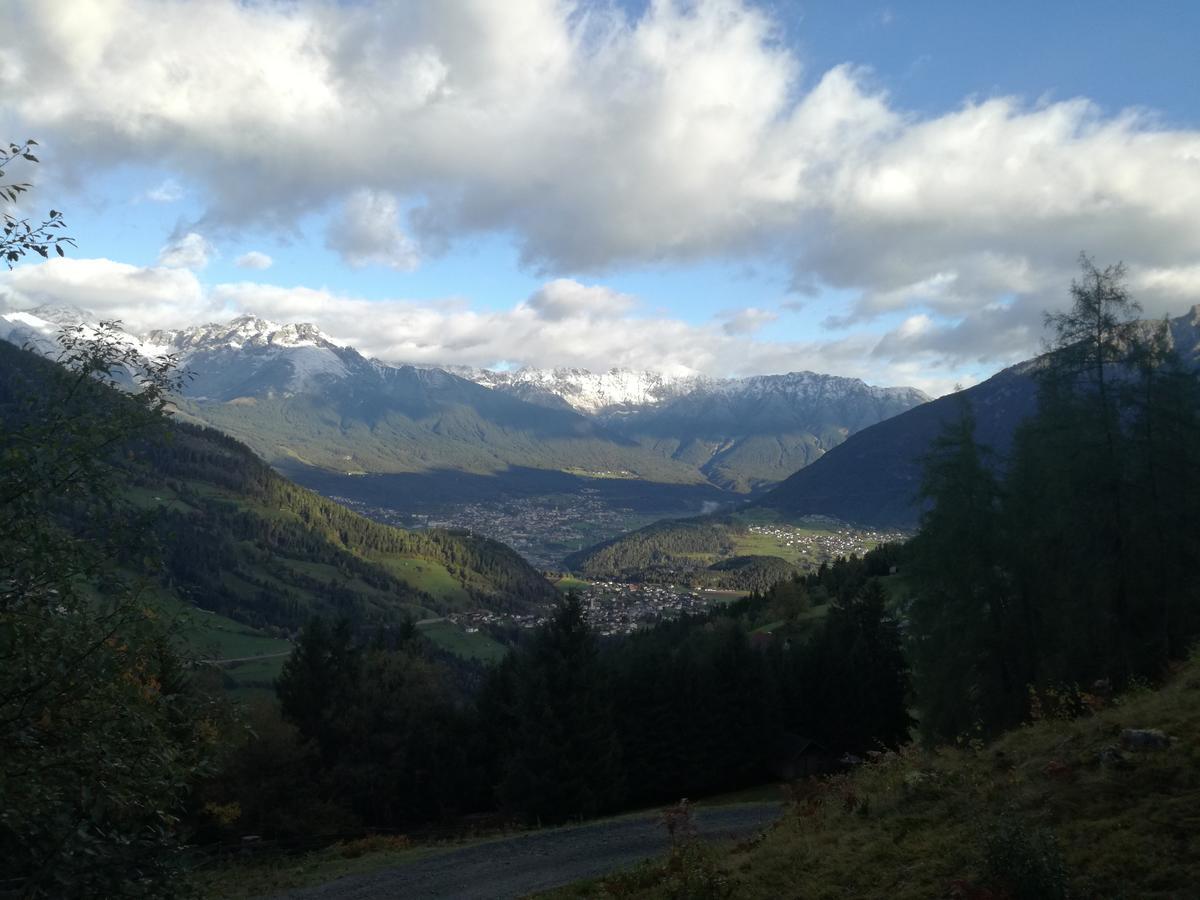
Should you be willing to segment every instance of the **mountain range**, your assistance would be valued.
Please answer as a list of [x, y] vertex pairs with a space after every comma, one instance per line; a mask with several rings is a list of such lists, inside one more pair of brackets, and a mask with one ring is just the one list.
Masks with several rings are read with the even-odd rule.
[[[919, 492], [923, 458], [946, 425], [958, 419], [967, 405], [975, 420], [975, 439], [993, 452], [991, 458], [1001, 464], [1011, 448], [1018, 424], [1037, 410], [1036, 372], [1040, 360], [1034, 359], [1009, 367], [977, 385], [921, 405], [857, 432], [832, 450], [738, 510], [655, 523], [603, 541], [567, 556], [565, 566], [590, 577], [635, 580], [648, 577], [681, 577], [686, 568], [698, 569], [697, 559], [735, 561], [738, 541], [750, 524], [764, 522], [796, 523], [831, 520], [874, 529], [914, 529], [920, 518]], [[1184, 364], [1200, 370], [1200, 305], [1167, 322], [1170, 343]], [[696, 580], [698, 572], [689, 569], [687, 577]]]
[[[311, 324], [280, 324], [246, 315], [229, 322], [127, 336], [145, 356], [174, 355], [188, 375], [180, 413], [240, 438], [269, 462], [299, 464], [344, 473], [399, 473], [450, 469], [475, 474], [495, 474], [517, 467], [679, 484], [711, 484], [743, 493], [777, 483], [862, 429], [929, 400], [914, 388], [874, 388], [858, 380], [805, 372], [724, 379], [614, 369], [600, 374], [580, 369], [524, 369], [505, 371], [387, 365], [336, 342]], [[55, 332], [65, 325], [95, 322], [79, 309], [43, 308], [0, 315], [0, 337], [50, 350]]]
[[[920, 460], [947, 422], [959, 417], [962, 403], [969, 403], [975, 418], [977, 439], [1002, 459], [1009, 450], [1017, 424], [1036, 410], [1036, 387], [1033, 375], [1037, 360], [1029, 360], [1003, 370], [977, 385], [933, 401], [862, 430], [808, 468], [799, 470], [756, 502], [787, 516], [824, 515], [845, 521], [884, 527], [914, 527], [921, 513], [916, 497], [920, 479]], [[1171, 344], [1185, 364], [1200, 369], [1200, 304], [1167, 322]]]

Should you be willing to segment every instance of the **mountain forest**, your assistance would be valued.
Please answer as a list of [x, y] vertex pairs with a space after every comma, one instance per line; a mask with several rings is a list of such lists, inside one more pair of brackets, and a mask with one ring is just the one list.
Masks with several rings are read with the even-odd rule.
[[1200, 3], [920, 3], [747, 0], [28, 0], [0, 5], [0, 398], [0, 900], [1200, 900], [1200, 93]]
[[[1119, 265], [1101, 269], [1085, 257], [1069, 311], [1047, 318], [1051, 346], [1030, 368], [1037, 402], [1002, 456], [980, 440], [970, 395], [921, 457], [921, 523], [915, 537], [807, 571], [763, 569], [743, 599], [623, 638], [601, 639], [588, 628], [579, 598], [558, 596], [546, 579], [501, 544], [453, 531], [408, 532], [371, 522], [284, 480], [233, 439], [172, 417], [178, 374], [168, 361], [151, 364], [108, 331], [65, 330], [58, 362], [0, 344], [3, 433], [3, 736], [1, 838], [8, 886], [27, 896], [158, 895], [168, 882], [181, 892], [196, 849], [249, 833], [281, 840], [334, 841], [355, 833], [451, 827], [474, 816], [542, 826], [804, 776], [837, 773], [868, 758], [945, 746], [979, 747], [1032, 720], [1085, 718], [1112, 697], [1155, 687], [1187, 658], [1200, 630], [1200, 383], [1172, 346], [1167, 325], [1141, 321]], [[295, 639], [268, 702], [241, 708], [224, 698], [221, 671], [195, 657], [178, 625], [182, 607]], [[492, 667], [458, 658], [431, 643], [413, 623], [467, 606], [552, 610]], [[693, 551], [725, 534], [700, 521], [648, 554]], [[1195, 776], [1180, 769], [1177, 789], [1196, 790]], [[992, 876], [992, 890], [1013, 890], [1004, 873]]]

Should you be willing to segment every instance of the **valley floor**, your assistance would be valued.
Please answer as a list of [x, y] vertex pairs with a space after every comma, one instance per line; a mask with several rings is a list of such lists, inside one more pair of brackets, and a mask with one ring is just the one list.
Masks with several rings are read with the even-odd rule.
[[721, 506], [743, 504], [749, 496], [723, 491], [711, 485], [666, 484], [629, 479], [593, 478], [548, 470], [514, 469], [497, 476], [484, 476], [446, 470], [427, 473], [351, 476], [298, 466], [285, 469], [287, 477], [379, 522], [405, 528], [443, 527], [463, 528], [509, 545], [539, 569], [559, 569], [565, 555], [662, 519], [694, 516]]

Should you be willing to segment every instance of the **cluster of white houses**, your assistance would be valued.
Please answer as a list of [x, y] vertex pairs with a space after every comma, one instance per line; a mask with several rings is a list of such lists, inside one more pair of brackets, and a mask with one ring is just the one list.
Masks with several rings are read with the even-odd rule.
[[[596, 582], [579, 591], [585, 618], [592, 630], [603, 636], [625, 634], [688, 614], [704, 612], [725, 595], [721, 593], [692, 590], [668, 585], [632, 584], [613, 582]], [[479, 609], [466, 612], [451, 614], [448, 618], [470, 634], [490, 626], [518, 627], [531, 630], [547, 622], [548, 613], [503, 613]]]
[[781, 547], [801, 552], [814, 564], [853, 554], [861, 555], [881, 543], [905, 540], [905, 535], [900, 532], [886, 532], [850, 529], [827, 531], [812, 531], [788, 525], [753, 525], [748, 528], [751, 534], [766, 536], [777, 542]]

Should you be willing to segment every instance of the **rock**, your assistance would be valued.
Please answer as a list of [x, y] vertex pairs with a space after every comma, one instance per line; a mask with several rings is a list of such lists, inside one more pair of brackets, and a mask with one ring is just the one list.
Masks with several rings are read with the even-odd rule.
[[1138, 751], [1167, 749], [1170, 745], [1172, 739], [1159, 729], [1126, 729], [1121, 732], [1120, 742], [1124, 749]]
[[1098, 755], [1099, 763], [1118, 769], [1126, 769], [1131, 768], [1131, 764], [1116, 746], [1112, 745], [1108, 745], [1101, 749]]

